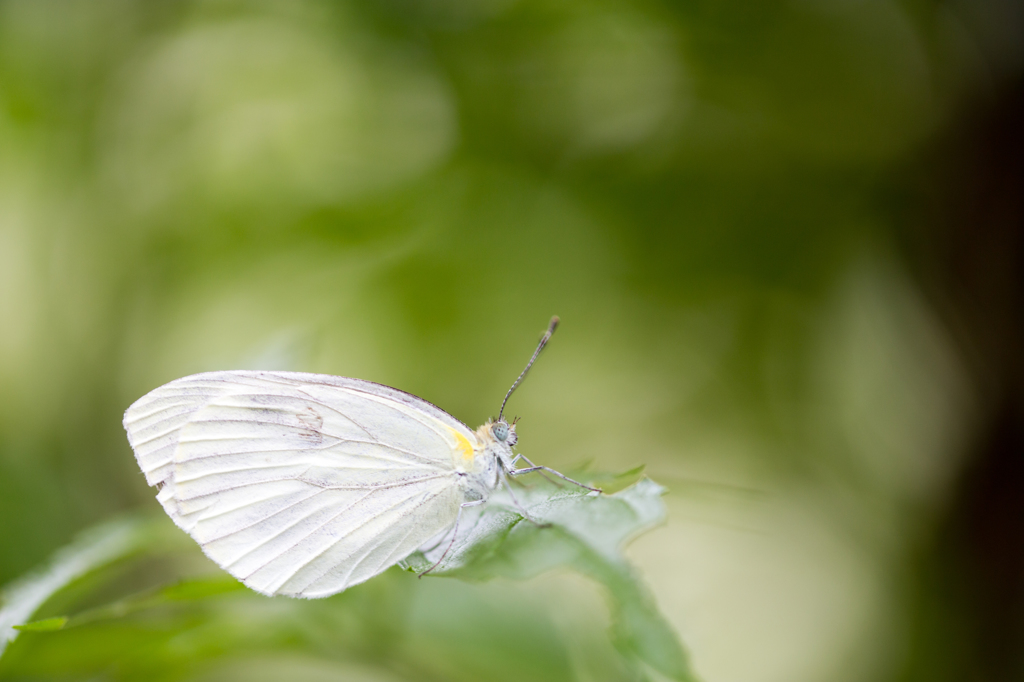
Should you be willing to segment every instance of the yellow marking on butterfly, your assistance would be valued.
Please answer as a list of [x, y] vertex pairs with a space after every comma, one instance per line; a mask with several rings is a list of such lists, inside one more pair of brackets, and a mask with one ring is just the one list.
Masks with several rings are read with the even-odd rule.
[[465, 436], [454, 429], [449, 427], [449, 429], [455, 437], [456, 441], [455, 449], [462, 454], [463, 458], [468, 461], [472, 460], [474, 456], [474, 450], [473, 446]]

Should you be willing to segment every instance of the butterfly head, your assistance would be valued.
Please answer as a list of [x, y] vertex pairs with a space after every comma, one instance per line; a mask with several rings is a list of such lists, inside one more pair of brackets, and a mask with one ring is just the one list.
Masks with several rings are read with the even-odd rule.
[[516, 422], [519, 420], [515, 420], [510, 424], [502, 418], [496, 421], [489, 422], [487, 426], [491, 437], [496, 441], [511, 447], [517, 443]]

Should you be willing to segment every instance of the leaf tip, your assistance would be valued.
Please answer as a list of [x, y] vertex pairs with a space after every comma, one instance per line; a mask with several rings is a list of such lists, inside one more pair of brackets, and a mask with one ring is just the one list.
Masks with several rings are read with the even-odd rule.
[[19, 625], [11, 626], [15, 629], [21, 631], [54, 631], [62, 629], [68, 621], [68, 616], [56, 617], [38, 620]]

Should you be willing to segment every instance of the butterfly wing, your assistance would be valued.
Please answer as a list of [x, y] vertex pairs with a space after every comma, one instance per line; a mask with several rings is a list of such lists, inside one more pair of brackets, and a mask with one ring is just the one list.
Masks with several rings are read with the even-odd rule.
[[248, 586], [262, 593], [306, 597], [326, 597], [378, 574], [454, 523], [463, 496], [456, 467], [470, 462], [477, 437], [468, 427], [424, 400], [371, 382], [316, 374], [238, 371], [200, 374], [176, 380], [147, 394], [128, 409], [123, 424], [148, 483], [161, 487], [157, 497], [175, 523], [197, 540], [207, 555]]

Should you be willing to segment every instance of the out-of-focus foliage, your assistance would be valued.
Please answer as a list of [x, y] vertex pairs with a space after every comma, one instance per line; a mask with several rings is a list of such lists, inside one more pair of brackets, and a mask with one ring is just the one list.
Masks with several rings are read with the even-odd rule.
[[[95, 522], [157, 510], [119, 426], [125, 406], [166, 380], [208, 369], [255, 368], [318, 371], [378, 381], [420, 395], [474, 426], [493, 414], [551, 313], [564, 325], [508, 408], [521, 416], [520, 449], [534, 461], [565, 469], [586, 461], [608, 472], [642, 465], [667, 488], [668, 522], [632, 543], [628, 556], [705, 681], [853, 682], [895, 678], [929, 668], [928, 682], [956, 679], [958, 648], [919, 646], [913, 568], [950, 501], [985, 404], [946, 328], [909, 275], [893, 238], [912, 214], [928, 148], [965, 108], [1019, 77], [1024, 57], [1019, 2], [946, 1], [363, 0], [0, 0], [0, 584], [11, 584]], [[164, 603], [53, 632], [22, 632], [4, 656], [26, 678], [247, 679], [618, 679], [626, 668], [606, 635], [614, 617], [596, 582], [559, 569], [525, 581], [416, 580], [397, 569], [334, 599], [308, 604], [238, 592]], [[83, 613], [137, 594], [136, 606], [172, 583], [217, 575], [181, 533], [170, 532], [165, 555], [106, 567], [43, 606], [37, 618]], [[929, 627], [956, 640], [957, 614], [927, 613]]]
[[67, 617], [57, 616], [31, 623], [27, 622], [44, 603], [70, 584], [98, 568], [129, 555], [142, 543], [142, 534], [137, 521], [109, 523], [93, 529], [84, 537], [72, 545], [64, 548], [48, 567], [38, 575], [28, 576], [6, 587], [3, 592], [0, 613], [0, 656], [21, 629], [41, 631], [62, 628], [67, 622]]

